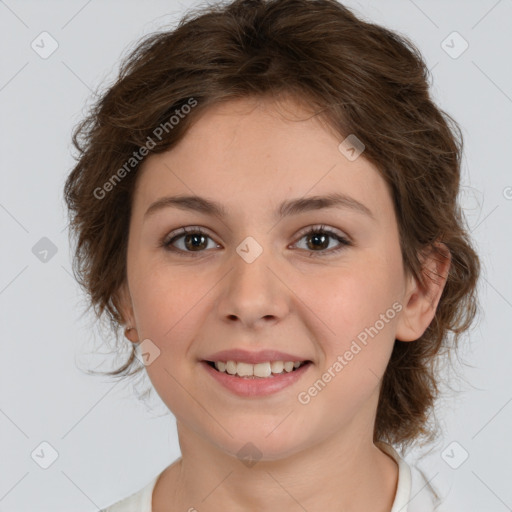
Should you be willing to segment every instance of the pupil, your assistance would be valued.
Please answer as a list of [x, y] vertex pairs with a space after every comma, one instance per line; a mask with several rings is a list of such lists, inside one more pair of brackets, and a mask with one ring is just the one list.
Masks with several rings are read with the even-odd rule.
[[[315, 235], [310, 235], [311, 239], [317, 240], [317, 242], [320, 238], [322, 245], [321, 249], [322, 247], [323, 249], [326, 245], [325, 242], [327, 238], [325, 235], [313, 234]], [[318, 248], [319, 246], [317, 245], [312, 246]]]
[[[188, 249], [189, 248], [202, 248], [202, 246], [203, 244], [204, 246], [204, 239], [205, 239], [204, 235], [199, 234], [196, 234], [192, 235], [187, 235], [185, 239], [185, 243]], [[201, 239], [203, 240], [203, 243], [201, 246], [201, 242], [198, 244], [195, 243], [199, 237]], [[190, 244], [188, 243], [192, 237], [193, 240], [194, 238], [194, 243]]]

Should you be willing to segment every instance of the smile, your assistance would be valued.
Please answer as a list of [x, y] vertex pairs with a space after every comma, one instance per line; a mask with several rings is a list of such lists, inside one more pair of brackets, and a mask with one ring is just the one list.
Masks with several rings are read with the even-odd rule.
[[307, 363], [307, 361], [270, 361], [253, 364], [242, 362], [230, 361], [225, 362], [221, 361], [207, 363], [216, 368], [220, 372], [226, 373], [240, 377], [249, 378], [266, 378], [285, 373], [289, 373], [300, 367], [302, 365]]
[[199, 364], [215, 382], [221, 385], [221, 389], [225, 389], [238, 396], [246, 398], [255, 397], [260, 397], [276, 393], [292, 385], [301, 379], [313, 365], [312, 361], [294, 362], [275, 361], [252, 364], [230, 361], [219, 361], [215, 362], [203, 360]]

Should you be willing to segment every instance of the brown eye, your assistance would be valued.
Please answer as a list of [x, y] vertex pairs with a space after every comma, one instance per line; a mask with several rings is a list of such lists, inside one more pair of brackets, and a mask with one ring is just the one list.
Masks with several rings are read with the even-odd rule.
[[[351, 242], [336, 232], [323, 226], [317, 226], [319, 227], [314, 227], [302, 234], [300, 240], [306, 239], [306, 245], [305, 250], [311, 253], [310, 256], [315, 256], [328, 255], [336, 253], [345, 247], [353, 244]], [[329, 245], [333, 239], [338, 242], [338, 247], [336, 247], [329, 249]]]
[[[206, 232], [201, 227], [186, 227], [174, 232], [160, 244], [166, 250], [171, 251], [180, 255], [191, 255], [194, 253], [203, 253], [209, 248], [220, 248]], [[300, 248], [310, 253], [309, 256], [327, 256], [338, 252], [347, 246], [351, 246], [353, 243], [336, 232], [323, 226], [318, 226], [309, 229], [303, 233], [299, 240], [306, 239], [306, 247]], [[329, 248], [333, 241], [339, 245]], [[213, 245], [208, 247], [209, 239]]]
[[310, 243], [308, 243], [308, 248], [315, 249], [319, 249], [324, 250], [328, 248], [330, 235], [323, 234], [317, 233], [313, 233], [308, 235], [307, 234], [307, 238]]
[[[208, 240], [212, 238], [200, 228], [193, 227], [195, 228], [181, 228], [180, 233], [165, 240], [161, 245], [169, 251], [187, 253], [202, 252], [208, 248]], [[216, 243], [213, 245], [219, 247]]]
[[208, 242], [204, 243], [207, 237], [201, 234], [185, 234], [184, 237], [184, 244], [187, 249], [192, 250], [206, 248]]

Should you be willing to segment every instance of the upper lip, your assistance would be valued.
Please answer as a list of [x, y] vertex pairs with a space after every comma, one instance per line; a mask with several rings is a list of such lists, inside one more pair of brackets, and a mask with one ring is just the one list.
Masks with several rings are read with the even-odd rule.
[[229, 361], [242, 362], [252, 364], [277, 361], [294, 361], [308, 361], [309, 359], [296, 355], [275, 350], [264, 350], [256, 352], [253, 352], [242, 349], [232, 349], [217, 352], [206, 357], [204, 360], [213, 362], [222, 361]]

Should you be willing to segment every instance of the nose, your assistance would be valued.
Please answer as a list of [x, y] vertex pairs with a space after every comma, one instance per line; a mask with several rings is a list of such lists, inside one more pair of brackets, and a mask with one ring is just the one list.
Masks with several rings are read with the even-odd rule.
[[218, 302], [218, 312], [223, 320], [230, 323], [238, 322], [245, 327], [253, 328], [279, 322], [285, 317], [289, 309], [289, 290], [285, 285], [282, 278], [279, 274], [278, 265], [272, 257], [270, 251], [263, 251], [254, 261], [246, 260], [236, 252], [232, 260], [232, 269], [222, 282], [222, 288]]

